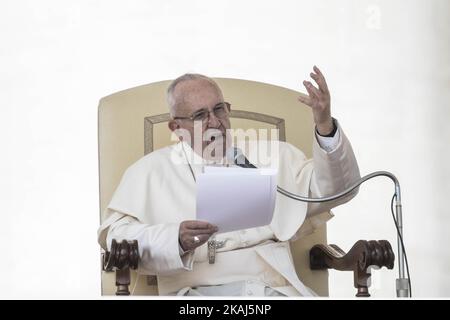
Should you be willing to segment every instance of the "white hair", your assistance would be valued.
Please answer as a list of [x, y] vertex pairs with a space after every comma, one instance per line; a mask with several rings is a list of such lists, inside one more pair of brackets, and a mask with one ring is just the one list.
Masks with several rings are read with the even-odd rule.
[[176, 108], [182, 100], [180, 97], [175, 94], [175, 90], [177, 85], [184, 81], [201, 80], [206, 81], [216, 88], [219, 92], [221, 91], [219, 87], [216, 82], [212, 79], [204, 75], [200, 74], [191, 73], [187, 73], [172, 81], [167, 90], [167, 102], [169, 106], [170, 114], [173, 118]]

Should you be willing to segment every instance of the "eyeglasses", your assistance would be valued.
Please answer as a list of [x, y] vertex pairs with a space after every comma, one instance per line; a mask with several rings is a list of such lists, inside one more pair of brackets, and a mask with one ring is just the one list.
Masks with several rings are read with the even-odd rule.
[[219, 119], [223, 119], [227, 118], [230, 112], [230, 108], [231, 104], [227, 102], [223, 102], [216, 104], [210, 112], [207, 108], [205, 108], [198, 110], [188, 117], [173, 117], [173, 119], [185, 119], [193, 121], [199, 121], [206, 122], [209, 118], [211, 112]]

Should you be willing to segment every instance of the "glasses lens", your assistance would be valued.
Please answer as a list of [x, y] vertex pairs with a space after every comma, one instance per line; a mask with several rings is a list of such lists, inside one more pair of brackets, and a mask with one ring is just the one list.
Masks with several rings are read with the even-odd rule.
[[193, 120], [196, 121], [203, 121], [208, 118], [208, 112], [204, 110], [203, 110], [201, 111], [200, 111], [192, 115]]
[[214, 111], [215, 116], [218, 118], [225, 118], [228, 114], [228, 109], [226, 104], [224, 103], [222, 103], [215, 106]]

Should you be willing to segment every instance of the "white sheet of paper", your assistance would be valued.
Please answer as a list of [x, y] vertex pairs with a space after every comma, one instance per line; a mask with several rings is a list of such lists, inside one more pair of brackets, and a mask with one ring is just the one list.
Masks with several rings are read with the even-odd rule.
[[197, 177], [197, 219], [209, 222], [218, 226], [219, 230], [218, 233], [222, 233], [267, 225], [271, 222], [275, 206], [276, 192], [276, 170], [268, 169], [248, 169], [229, 167], [205, 167], [204, 172]]

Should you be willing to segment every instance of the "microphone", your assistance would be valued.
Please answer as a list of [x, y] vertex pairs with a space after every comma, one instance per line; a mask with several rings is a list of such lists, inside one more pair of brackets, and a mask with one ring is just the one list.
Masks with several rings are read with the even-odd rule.
[[253, 168], [255, 169], [258, 168], [251, 163], [248, 160], [244, 155], [240, 148], [234, 147], [230, 148], [226, 151], [226, 156], [228, 160], [240, 167], [245, 168]]
[[[361, 178], [346, 189], [334, 195], [320, 198], [311, 198], [298, 195], [290, 192], [277, 185], [277, 191], [285, 196], [294, 200], [310, 203], [318, 203], [332, 201], [345, 196], [360, 186], [364, 182], [378, 176], [384, 176], [389, 178], [394, 182], [395, 190], [391, 205], [392, 214], [397, 231], [397, 237], [399, 269], [399, 278], [396, 279], [396, 285], [397, 297], [412, 297], [408, 262], [406, 254], [406, 251], [403, 240], [403, 233], [402, 210], [400, 186], [398, 179], [391, 173], [386, 171], [376, 171]], [[233, 147], [228, 149], [226, 153], [227, 159], [242, 168], [258, 168], [249, 161], [240, 149], [236, 147]], [[393, 203], [395, 198], [395, 206], [396, 216], [394, 217]], [[407, 277], [405, 277], [405, 263], [406, 265]]]

